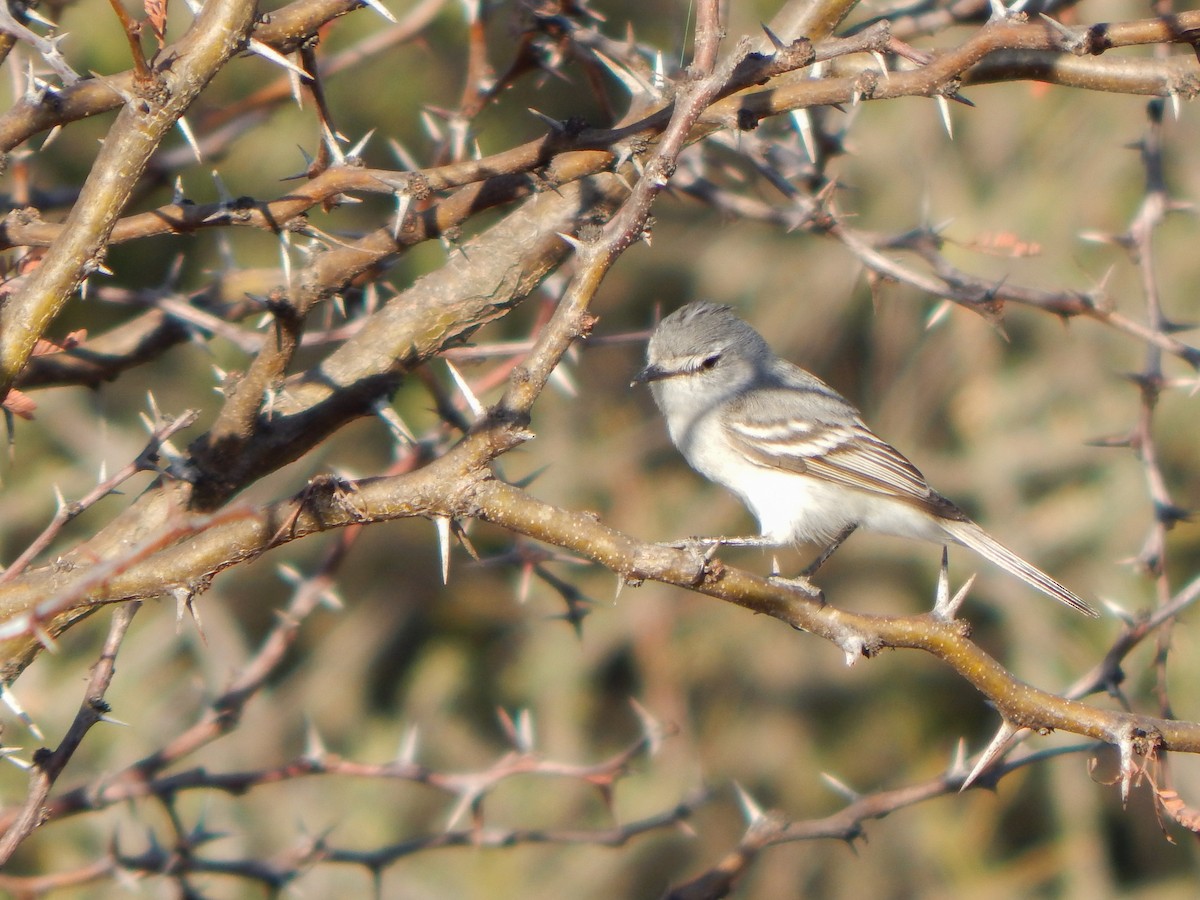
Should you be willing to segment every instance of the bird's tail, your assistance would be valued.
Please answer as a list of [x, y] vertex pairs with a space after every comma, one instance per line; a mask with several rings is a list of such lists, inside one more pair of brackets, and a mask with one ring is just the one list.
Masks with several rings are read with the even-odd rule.
[[1049, 575], [1019, 557], [997, 541], [972, 521], [943, 520], [940, 525], [955, 540], [1044, 593], [1089, 616], [1095, 617], [1099, 614], [1084, 601]]

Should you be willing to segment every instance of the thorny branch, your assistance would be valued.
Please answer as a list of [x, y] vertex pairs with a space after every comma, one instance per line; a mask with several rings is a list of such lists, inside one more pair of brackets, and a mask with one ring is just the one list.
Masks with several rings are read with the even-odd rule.
[[[408, 854], [443, 846], [562, 842], [619, 845], [652, 829], [680, 825], [708, 796], [700, 791], [669, 810], [607, 829], [504, 829], [483, 821], [484, 795], [514, 775], [561, 776], [593, 785], [611, 808], [613, 784], [660, 736], [652, 727], [620, 753], [589, 767], [544, 760], [510, 720], [515, 750], [484, 771], [453, 775], [402, 757], [381, 766], [349, 762], [316, 746], [289, 763], [238, 772], [167, 771], [237, 727], [249, 701], [278, 673], [307, 616], [332, 596], [334, 570], [365, 525], [418, 516], [439, 523], [445, 555], [462, 521], [481, 520], [594, 560], [633, 585], [648, 579], [684, 587], [775, 618], [836, 644], [850, 661], [891, 648], [919, 649], [943, 661], [1000, 711], [1005, 728], [969, 776], [964, 766], [926, 784], [867, 795], [826, 820], [792, 824], [759, 810], [737, 850], [670, 896], [720, 897], [766, 847], [792, 840], [857, 837], [865, 821], [1040, 760], [1004, 758], [1031, 731], [1064, 730], [1118, 746], [1126, 792], [1142, 757], [1161, 763], [1164, 751], [1200, 752], [1200, 724], [1173, 720], [1165, 676], [1170, 625], [1200, 597], [1196, 582], [1176, 591], [1167, 570], [1166, 532], [1183, 518], [1156, 450], [1154, 416], [1160, 393], [1178, 387], [1163, 371], [1164, 353], [1200, 368], [1200, 350], [1181, 340], [1164, 309], [1151, 238], [1173, 205], [1163, 168], [1162, 99], [1151, 101], [1151, 122], [1140, 147], [1146, 171], [1145, 199], [1127, 234], [1111, 237], [1138, 265], [1147, 307], [1144, 323], [1117, 311], [1102, 286], [1085, 292], [989, 282], [952, 263], [935, 228], [888, 234], [858, 228], [839, 210], [837, 179], [828, 169], [842, 136], [809, 114], [825, 106], [909, 97], [959, 99], [964, 87], [989, 82], [1031, 80], [1178, 100], [1197, 93], [1195, 56], [1119, 59], [1109, 51], [1141, 45], [1197, 44], [1200, 12], [1079, 28], [1043, 20], [990, 22], [950, 49], [916, 50], [899, 40], [988, 16], [987, 4], [959, 3], [925, 14], [901, 12], [832, 36], [853, 3], [788, 4], [757, 53], [747, 38], [721, 56], [723, 25], [716, 0], [698, 4], [691, 66], [669, 75], [649, 65], [644, 47], [610, 38], [583, 5], [529, 10], [519, 58], [498, 78], [492, 70], [482, 4], [470, 4], [467, 77], [429, 166], [371, 167], [339, 148], [323, 80], [421, 32], [441, 4], [424, 2], [407, 19], [319, 66], [315, 37], [358, 2], [299, 0], [255, 23], [248, 3], [209, 4], [176, 47], [121, 74], [78, 80], [59, 54], [57, 41], [0, 21], [0, 30], [32, 45], [63, 82], [56, 89], [35, 82], [0, 119], [0, 147], [12, 152], [36, 135], [120, 107], [90, 179], [64, 222], [46, 220], [33, 202], [0, 224], [0, 246], [25, 260], [3, 287], [0, 385], [32, 387], [111, 380], [191, 339], [222, 335], [253, 356], [245, 374], [228, 379], [211, 429], [181, 454], [168, 444], [189, 418], [158, 428], [144, 454], [60, 512], [0, 578], [0, 644], [6, 685], [68, 628], [104, 605], [116, 604], [111, 630], [75, 722], [56, 750], [38, 752], [27, 797], [0, 817], [3, 860], [40, 824], [138, 798], [160, 803], [175, 826], [175, 847], [109, 855], [72, 873], [0, 881], [13, 890], [37, 892], [129, 872], [238, 875], [277, 889], [317, 862], [353, 863], [375, 874]], [[651, 235], [653, 203], [673, 187], [727, 214], [833, 239], [878, 279], [904, 283], [998, 322], [1005, 302], [1096, 322], [1146, 346], [1139, 417], [1129, 435], [1109, 443], [1133, 449], [1143, 464], [1156, 518], [1138, 561], [1153, 578], [1159, 607], [1141, 619], [1130, 616], [1102, 662], [1062, 696], [1024, 684], [970, 639], [964, 623], [927, 616], [864, 616], [820, 605], [776, 582], [613, 531], [593, 515], [562, 509], [504, 481], [496, 462], [530, 437], [531, 410], [571, 349], [596, 323], [589, 311], [602, 281], [625, 250]], [[298, 591], [255, 655], [195, 724], [122, 773], [51, 798], [49, 793], [91, 725], [100, 720], [117, 650], [141, 599], [173, 595], [183, 616], [220, 572], [331, 528], [344, 538]], [[275, 194], [194, 204], [181, 195], [149, 212], [125, 214], [133, 197], [171, 169], [151, 158], [168, 129], [249, 39], [305, 63], [302, 81], [325, 139], [302, 180]], [[204, 859], [200, 851], [211, 835], [183, 828], [174, 797], [195, 789], [242, 792], [270, 783], [318, 775], [401, 779], [439, 787], [456, 801], [447, 832], [356, 851], [316, 838], [273, 861]], [[228, 232], [241, 226], [279, 235], [284, 264], [250, 288], [100, 289], [102, 301], [144, 307], [144, 312], [60, 355], [29, 357], [81, 279], [100, 270], [108, 246], [156, 237]], [[403, 434], [382, 406], [404, 374], [425, 376], [444, 422], [417, 440], [401, 439], [398, 469], [380, 477], [316, 480], [302, 493], [280, 502], [227, 505], [243, 488], [305, 454], [356, 417], [378, 415]], [[474, 118], [530, 72], [553, 72], [569, 57], [583, 67], [593, 88], [612, 76], [633, 94], [627, 117], [600, 125], [550, 118], [548, 135], [484, 156], [469, 156]], [[487, 411], [464, 387], [464, 401], [446, 401], [426, 365], [517, 305], [568, 257], [574, 270], [552, 313], [505, 367], [507, 390]], [[387, 301], [371, 293], [360, 315], [316, 333], [311, 319], [362, 291], [411, 248], [434, 238], [451, 248], [447, 265]], [[1152, 633], [1159, 644], [1157, 717], [1080, 702], [1095, 691], [1119, 692], [1121, 660]], [[32, 568], [78, 514], [147, 467], [160, 476], [129, 508], [51, 564]], [[204, 152], [219, 152], [289, 94], [275, 85], [200, 118]], [[309, 217], [358, 195], [395, 197], [396, 212], [353, 234], [321, 231]], [[785, 198], [772, 203], [711, 175], [707, 157], [717, 148]], [[766, 132], [771, 119], [794, 113], [809, 159], [797, 167]], [[502, 211], [502, 222], [463, 242], [461, 228], [486, 209]], [[308, 369], [296, 370], [302, 347], [338, 347]], [[291, 239], [309, 241], [301, 266], [291, 268]], [[253, 333], [242, 322], [264, 312], [268, 330]], [[154, 457], [165, 444], [171, 458], [160, 468]], [[450, 830], [468, 812], [474, 828]]]

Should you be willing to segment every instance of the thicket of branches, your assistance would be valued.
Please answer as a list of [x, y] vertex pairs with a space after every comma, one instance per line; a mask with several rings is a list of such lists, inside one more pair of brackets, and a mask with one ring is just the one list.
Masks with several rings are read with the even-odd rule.
[[[1195, 399], [1200, 353], [1185, 333], [1199, 310], [1195, 220], [1199, 12], [1120, 4], [943, 2], [870, 7], [818, 0], [774, 6], [543, 2], [297, 0], [268, 10], [244, 0], [170, 4], [56, 0], [0, 12], [0, 51], [13, 102], [0, 116], [7, 215], [1, 224], [0, 387], [10, 438], [0, 497], [0, 674], [3, 683], [0, 888], [16, 896], [77, 895], [145, 879], [165, 894], [220, 897], [295, 887], [320, 895], [683, 897], [1090, 891], [1188, 884], [1200, 822], [1200, 713], [1186, 612], [1200, 597], [1200, 542], [1185, 523], [1197, 485]], [[671, 539], [747, 529], [744, 510], [683, 466], [646, 397], [627, 389], [656, 316], [696, 297], [733, 303], [777, 348], [860, 402], [870, 423], [997, 535], [1105, 610], [1087, 623], [997, 573], [954, 551], [939, 571], [933, 548], [857, 535], [820, 572], [823, 601], [769, 576], [770, 558], [729, 548], [706, 560]], [[856, 855], [820, 845], [871, 836]], [[781, 560], [798, 569], [813, 547]]]

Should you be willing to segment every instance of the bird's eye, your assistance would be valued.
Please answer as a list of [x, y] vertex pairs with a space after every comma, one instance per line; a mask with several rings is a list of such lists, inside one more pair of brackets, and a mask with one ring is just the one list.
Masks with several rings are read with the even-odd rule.
[[700, 361], [698, 368], [699, 371], [706, 371], [711, 370], [716, 367], [720, 359], [720, 353], [716, 354], [713, 354]]

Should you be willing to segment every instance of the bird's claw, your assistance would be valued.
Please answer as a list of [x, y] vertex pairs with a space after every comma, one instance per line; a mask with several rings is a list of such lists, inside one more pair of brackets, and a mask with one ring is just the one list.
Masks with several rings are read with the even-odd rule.
[[694, 585], [701, 585], [713, 572], [713, 560], [722, 543], [719, 539], [692, 537], [660, 544], [671, 549], [687, 551], [692, 558], [696, 567], [696, 573], [693, 580]]
[[717, 538], [693, 537], [695, 536], [661, 544], [672, 549], [686, 550], [701, 558], [707, 563], [713, 558], [722, 544], [721, 539]]
[[823, 591], [818, 587], [804, 574], [794, 577], [785, 577], [776, 572], [770, 575], [769, 579], [772, 583], [781, 585], [796, 590], [824, 606], [825, 600]]

